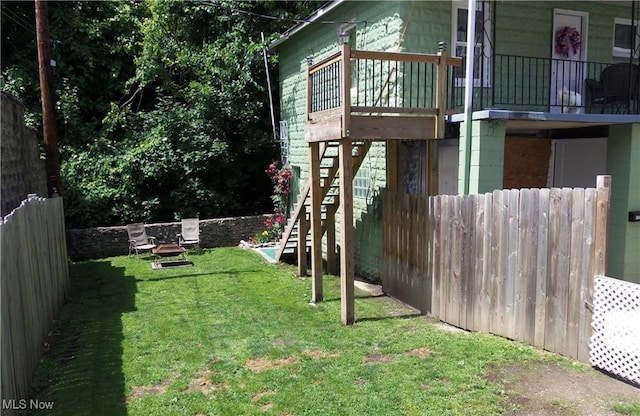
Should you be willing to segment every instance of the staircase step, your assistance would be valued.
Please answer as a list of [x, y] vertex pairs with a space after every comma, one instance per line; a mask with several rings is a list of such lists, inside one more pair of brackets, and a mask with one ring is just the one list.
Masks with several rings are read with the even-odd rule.
[[[323, 196], [320, 210], [323, 229], [325, 229], [329, 212], [335, 212], [336, 207], [340, 200], [339, 190], [340, 184], [340, 178], [338, 166], [339, 159], [338, 152], [340, 141], [331, 141], [323, 143], [324, 148], [320, 162], [321, 192]], [[288, 219], [286, 227], [279, 245], [278, 255], [291, 252], [297, 248], [297, 240], [299, 237], [299, 218], [295, 217], [302, 212], [301, 203], [305, 206], [305, 219], [310, 219], [310, 183], [308, 178], [302, 191], [303, 198], [299, 197], [295, 210], [291, 213], [292, 217]], [[371, 141], [355, 141], [351, 143], [353, 148], [352, 154], [354, 167], [354, 171], [360, 167], [371, 145]], [[311, 245], [310, 234], [306, 234], [308, 248]], [[283, 236], [289, 236], [286, 242]]]

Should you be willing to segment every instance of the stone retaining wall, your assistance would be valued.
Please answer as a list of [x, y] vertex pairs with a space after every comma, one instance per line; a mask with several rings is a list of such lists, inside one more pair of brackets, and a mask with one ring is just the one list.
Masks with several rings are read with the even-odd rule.
[[[67, 230], [67, 249], [69, 257], [74, 261], [123, 255], [128, 254], [128, 237], [126, 226], [117, 226], [80, 229], [73, 229]], [[210, 248], [224, 246], [235, 246], [265, 229], [263, 222], [268, 215], [253, 216], [200, 220], [200, 239], [202, 248]], [[181, 222], [168, 223], [145, 224], [145, 228], [148, 236], [156, 237], [156, 243], [177, 242], [176, 234], [180, 233]]]

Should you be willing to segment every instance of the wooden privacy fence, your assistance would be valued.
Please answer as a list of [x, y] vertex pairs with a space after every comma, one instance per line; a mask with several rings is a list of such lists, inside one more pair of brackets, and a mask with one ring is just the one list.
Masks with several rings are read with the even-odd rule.
[[54, 319], [64, 302], [69, 290], [69, 279], [62, 198], [49, 199], [31, 198], [22, 202], [21, 206], [8, 215], [0, 225], [1, 251], [1, 296], [0, 300], [1, 324], [1, 401], [6, 404], [10, 400], [19, 400], [27, 397], [32, 379], [43, 351], [43, 345], [53, 324]]
[[591, 333], [591, 309], [594, 275], [605, 273], [606, 239], [610, 189], [610, 177], [598, 177], [598, 187], [585, 189], [540, 189], [498, 190], [484, 195], [419, 197], [386, 192], [383, 205], [383, 285], [387, 293], [445, 322], [466, 329], [497, 334], [587, 362], [589, 358], [588, 344]]

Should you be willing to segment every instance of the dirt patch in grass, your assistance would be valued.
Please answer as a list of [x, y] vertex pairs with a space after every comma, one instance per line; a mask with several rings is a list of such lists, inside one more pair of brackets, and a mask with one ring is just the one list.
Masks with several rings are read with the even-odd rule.
[[281, 337], [280, 338], [276, 338], [271, 341], [273, 342], [271, 342], [273, 346], [289, 346], [294, 344], [295, 343], [293, 340]]
[[209, 393], [218, 390], [224, 389], [228, 387], [225, 383], [211, 383], [210, 377], [213, 373], [213, 371], [207, 369], [198, 374], [198, 376], [191, 381], [185, 392], [194, 392]]
[[489, 369], [487, 378], [504, 386], [504, 410], [508, 415], [523, 416], [544, 416], [548, 415], [563, 416], [617, 416], [621, 414], [611, 409], [615, 404], [640, 402], [640, 389], [591, 369], [579, 370], [572, 370], [553, 363], [534, 362], [520, 365], [512, 365]]
[[365, 359], [367, 364], [390, 363], [394, 363], [398, 360], [397, 359], [394, 355], [384, 354], [379, 354], [381, 353], [373, 352], [375, 353], [368, 354]]
[[305, 350], [304, 353], [307, 356], [313, 358], [334, 358], [339, 357], [339, 353], [331, 353], [320, 350]]
[[271, 391], [265, 391], [257, 393], [252, 397], [252, 401], [255, 402], [257, 402], [261, 400], [264, 397], [269, 396], [275, 394], [275, 392]]
[[[275, 392], [271, 391], [263, 391], [265, 392], [260, 392], [255, 394], [252, 399], [254, 403], [259, 401], [263, 398], [275, 394]], [[262, 411], [266, 412], [270, 410], [274, 407], [274, 403], [265, 403], [260, 407]]]
[[421, 347], [423, 348], [412, 349], [414, 350], [409, 350], [404, 352], [403, 355], [408, 356], [422, 357], [421, 358], [427, 357], [432, 354], [433, 351], [427, 348]]
[[134, 400], [150, 396], [162, 394], [166, 392], [169, 386], [173, 381], [172, 379], [165, 379], [159, 384], [154, 385], [138, 386], [132, 386], [132, 392], [129, 398]]
[[274, 369], [282, 368], [286, 366], [293, 365], [299, 361], [299, 357], [291, 357], [280, 359], [272, 359], [261, 357], [256, 359], [248, 360], [245, 364], [245, 368], [257, 373]]

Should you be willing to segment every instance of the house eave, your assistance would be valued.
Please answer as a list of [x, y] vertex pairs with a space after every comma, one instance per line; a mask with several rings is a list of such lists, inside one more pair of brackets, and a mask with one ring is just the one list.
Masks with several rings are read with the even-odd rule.
[[314, 13], [303, 22], [296, 25], [292, 27], [283, 33], [279, 38], [272, 42], [269, 46], [269, 50], [272, 50], [279, 46], [295, 35], [303, 30], [308, 26], [316, 22], [325, 14], [329, 12], [347, 0], [334, 0], [315, 11]]
[[[503, 110], [482, 110], [473, 112], [472, 116], [472, 120], [502, 120], [506, 122], [507, 129], [512, 130], [558, 129], [576, 128], [620, 124], [629, 124], [640, 123], [640, 115], [616, 114], [586, 114], [564, 113], [535, 112]], [[449, 115], [448, 121], [454, 123], [459, 123], [464, 121], [464, 113]]]

